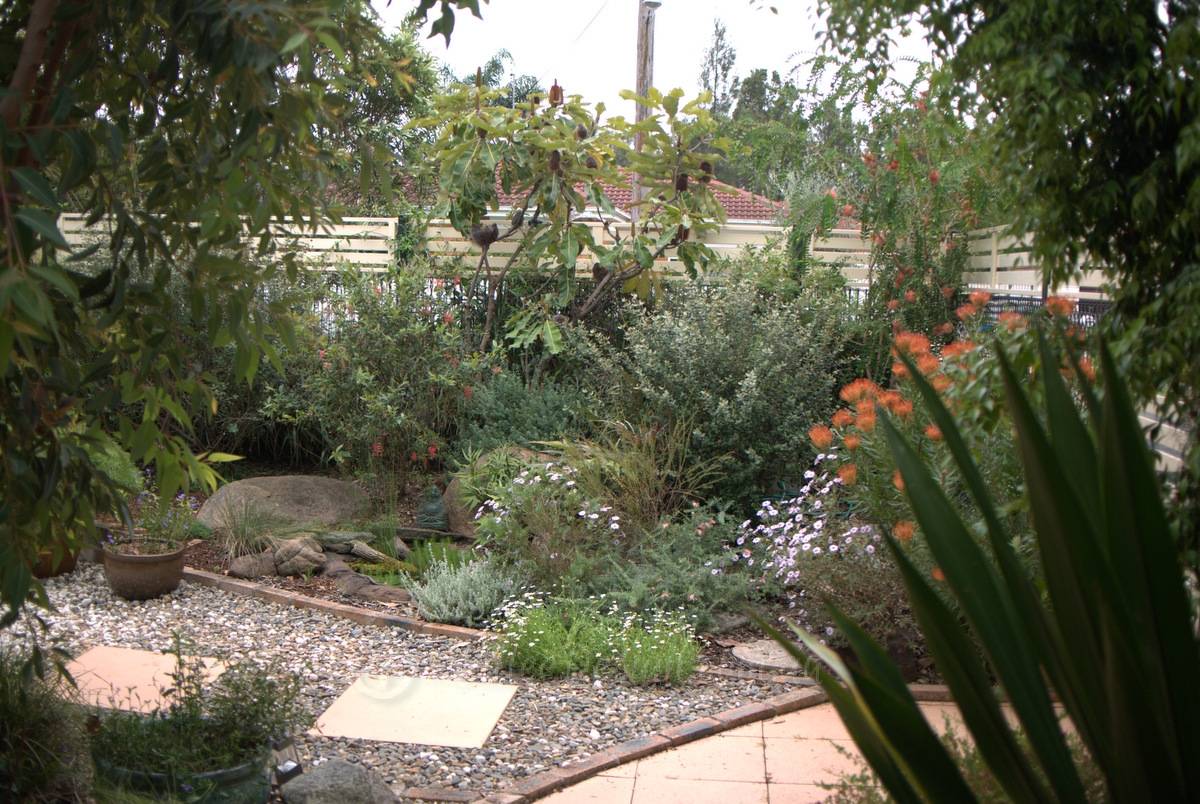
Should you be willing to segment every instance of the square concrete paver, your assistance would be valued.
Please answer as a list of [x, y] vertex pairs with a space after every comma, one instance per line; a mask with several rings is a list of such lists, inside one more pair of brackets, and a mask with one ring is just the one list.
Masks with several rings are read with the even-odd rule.
[[766, 777], [771, 783], [817, 784], [836, 782], [843, 774], [859, 772], [864, 766], [853, 740], [804, 739], [786, 738], [776, 739], [766, 738]]
[[763, 736], [767, 738], [820, 739], [849, 740], [850, 736], [833, 706], [814, 706], [762, 722]]
[[310, 734], [380, 741], [467, 748], [482, 747], [516, 691], [516, 686], [421, 678], [366, 675], [359, 677], [318, 719]]
[[637, 777], [640, 787], [642, 780], [654, 778], [686, 779], [712, 781], [764, 782], [764, 769], [763, 741], [754, 738], [715, 736], [705, 739], [640, 760], [637, 767]]
[[[170, 674], [176, 669], [177, 661], [173, 655], [120, 647], [98, 646], [87, 651], [66, 666], [76, 681], [81, 701], [94, 706], [147, 713], [168, 705], [170, 699], [162, 694], [174, 684]], [[211, 682], [223, 672], [223, 667], [216, 659], [204, 658], [207, 682]]]
[[591, 802], [600, 802], [604, 804], [613, 804], [617, 802], [628, 804], [632, 799], [635, 781], [632, 777], [626, 778], [607, 776], [597, 776], [572, 786], [545, 799], [545, 801], [555, 804], [585, 804]]
[[768, 804], [768, 786], [762, 782], [750, 782], [652, 778], [640, 778], [636, 780], [631, 804]]

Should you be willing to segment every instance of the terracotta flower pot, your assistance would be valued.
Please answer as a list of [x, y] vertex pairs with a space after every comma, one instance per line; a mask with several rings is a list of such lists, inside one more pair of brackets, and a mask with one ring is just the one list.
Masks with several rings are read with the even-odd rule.
[[69, 550], [61, 553], [57, 562], [54, 561], [54, 550], [41, 550], [38, 555], [38, 561], [32, 566], [32, 571], [35, 578], [44, 579], [72, 572], [76, 565], [78, 552], [74, 550]]
[[127, 600], [143, 600], [155, 598], [168, 593], [177, 588], [182, 578], [186, 545], [182, 545], [172, 551], [156, 554], [135, 554], [118, 552], [106, 547], [103, 554], [103, 565], [106, 577], [114, 593]]

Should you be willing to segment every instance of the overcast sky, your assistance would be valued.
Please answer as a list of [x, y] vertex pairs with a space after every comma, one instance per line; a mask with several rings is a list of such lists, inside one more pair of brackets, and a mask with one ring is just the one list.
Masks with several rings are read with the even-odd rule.
[[[633, 105], [619, 98], [619, 91], [635, 86], [636, 23], [638, 0], [493, 0], [481, 6], [482, 22], [466, 11], [456, 14], [456, 26], [448, 49], [442, 37], [426, 40], [426, 48], [460, 75], [473, 71], [502, 47], [514, 56], [513, 72], [535, 74], [547, 88], [556, 78], [568, 94], [580, 94], [588, 102], [603, 101], [611, 114], [633, 115]], [[818, 52], [820, 25], [811, 0], [664, 0], [656, 13], [654, 85], [663, 91], [680, 86], [690, 96], [698, 93], [701, 60], [711, 43], [714, 19], [722, 19], [737, 57], [732, 73], [743, 76], [760, 66], [784, 74]], [[373, 0], [385, 22], [397, 26], [416, 4], [410, 0]], [[899, 50], [903, 55], [927, 59], [923, 41], [910, 37]], [[779, 13], [768, 10], [773, 4]]]

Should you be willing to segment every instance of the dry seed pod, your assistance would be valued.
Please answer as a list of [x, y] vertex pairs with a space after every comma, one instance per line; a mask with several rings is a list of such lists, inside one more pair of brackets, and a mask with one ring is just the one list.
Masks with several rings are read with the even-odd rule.
[[486, 248], [496, 241], [499, 236], [498, 224], [478, 224], [472, 227], [471, 234], [471, 240], [477, 245], [482, 248]]
[[550, 171], [557, 174], [561, 173], [561, 154], [559, 150], [555, 149], [549, 154], [549, 167]]
[[688, 174], [684, 173], [679, 173], [675, 179], [675, 190], [678, 192], [685, 192], [688, 190], [689, 182]]
[[553, 84], [549, 91], [549, 101], [552, 106], [562, 105], [564, 96], [563, 88], [558, 84], [556, 78]]
[[582, 124], [578, 124], [575, 130], [575, 135], [578, 140], [581, 141], [585, 140], [588, 136], [589, 133], [587, 127]]
[[702, 174], [699, 180], [701, 183], [708, 184], [712, 179], [712, 175], [713, 167], [711, 163], [707, 161], [701, 161], [700, 167]]
[[585, 162], [586, 168], [594, 170], [600, 166], [597, 160], [593, 155], [589, 155]]

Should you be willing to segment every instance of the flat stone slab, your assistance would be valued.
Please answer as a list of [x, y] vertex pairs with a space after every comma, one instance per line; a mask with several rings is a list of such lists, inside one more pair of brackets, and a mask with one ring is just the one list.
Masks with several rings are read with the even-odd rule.
[[731, 649], [733, 656], [742, 662], [750, 666], [763, 669], [776, 670], [796, 671], [800, 669], [800, 664], [781, 646], [772, 639], [762, 639], [756, 641], [735, 646]]
[[[81, 701], [92, 706], [147, 713], [169, 705], [170, 701], [162, 692], [173, 685], [171, 674], [176, 668], [176, 656], [120, 647], [98, 646], [87, 651], [66, 666], [76, 682]], [[223, 665], [214, 658], [202, 658], [206, 671], [206, 679], [210, 684], [224, 671]]]
[[483, 746], [515, 693], [517, 686], [422, 678], [366, 675], [358, 678], [319, 718], [309, 733], [313, 735], [462, 748], [478, 748]]

